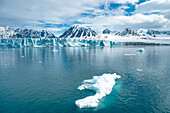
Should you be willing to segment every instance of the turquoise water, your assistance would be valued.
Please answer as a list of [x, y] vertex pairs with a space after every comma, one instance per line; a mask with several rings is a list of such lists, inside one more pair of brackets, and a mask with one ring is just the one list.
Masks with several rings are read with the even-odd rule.
[[[129, 46], [127, 47], [118, 47], [114, 48], [106, 47], [81, 47], [45, 48], [0, 48], [0, 113], [76, 113], [80, 112], [95, 113], [166, 113], [170, 112], [170, 46]], [[73, 103], [77, 100], [93, 94], [95, 92], [87, 90], [81, 91], [77, 90], [77, 88], [83, 80], [90, 79], [96, 75], [101, 75], [104, 73], [118, 73], [122, 78], [118, 80], [111, 94], [103, 98], [100, 102], [98, 108], [88, 109], [80, 109]], [[146, 51], [143, 53], [136, 52], [137, 49], [143, 47]], [[137, 54], [134, 56], [127, 56], [123, 54], [129, 54], [129, 53]], [[52, 49], [57, 49], [59, 52], [53, 52]]]

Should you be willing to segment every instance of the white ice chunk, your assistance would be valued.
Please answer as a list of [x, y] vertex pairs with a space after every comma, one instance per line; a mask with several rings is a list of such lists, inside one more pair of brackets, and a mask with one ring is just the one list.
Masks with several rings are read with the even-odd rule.
[[78, 100], [75, 102], [76, 104], [79, 108], [83, 108], [96, 107], [98, 106], [99, 100], [94, 96], [89, 96], [83, 99]]
[[135, 56], [137, 54], [123, 54], [126, 56]]
[[101, 99], [105, 96], [110, 94], [112, 90], [112, 89], [116, 82], [115, 83], [115, 79], [121, 78], [121, 76], [120, 76], [115, 73], [113, 74], [104, 74], [101, 76], [93, 76], [93, 79], [85, 80], [83, 81], [82, 85], [78, 87], [79, 90], [88, 89], [93, 90], [97, 93], [93, 96], [89, 96], [83, 99], [78, 99], [80, 100], [75, 101], [75, 104], [80, 108], [86, 108], [93, 107], [97, 107], [99, 102], [99, 99]]
[[58, 50], [54, 49], [55, 50], [51, 50], [54, 52], [58, 52]]
[[142, 71], [142, 69], [137, 69], [137, 71]]

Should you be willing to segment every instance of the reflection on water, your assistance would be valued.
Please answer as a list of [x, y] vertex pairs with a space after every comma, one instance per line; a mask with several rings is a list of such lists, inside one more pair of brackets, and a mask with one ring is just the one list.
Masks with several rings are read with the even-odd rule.
[[[170, 112], [170, 76], [170, 68], [169, 66], [170, 62], [169, 58], [170, 54], [170, 47], [166, 46], [147, 46], [143, 48], [147, 51], [140, 53], [135, 50], [142, 47], [133, 46], [131, 47], [120, 47], [116, 48], [104, 47], [74, 47], [52, 48], [0, 48], [0, 112], [4, 113], [9, 112], [59, 112], [94, 112], [101, 113], [105, 112], [114, 113], [123, 113], [128, 112], [132, 113]], [[76, 107], [75, 100], [94, 94], [94, 92], [88, 91], [82, 91], [76, 90], [83, 80], [91, 78], [96, 75], [101, 75], [104, 73], [114, 73], [114, 72], [122, 76], [122, 77], [115, 86], [111, 94], [102, 99], [98, 108], [92, 109], [86, 109], [82, 110]], [[135, 54], [137, 55], [127, 56], [123, 54]], [[141, 72], [137, 70], [141, 68]], [[57, 51], [51, 51], [53, 50], [59, 50]]]

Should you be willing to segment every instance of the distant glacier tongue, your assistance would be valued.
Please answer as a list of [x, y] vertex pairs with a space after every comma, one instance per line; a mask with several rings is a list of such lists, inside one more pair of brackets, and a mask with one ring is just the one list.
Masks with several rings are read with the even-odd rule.
[[80, 99], [76, 101], [75, 102], [76, 105], [80, 108], [86, 108], [97, 107], [99, 102], [99, 99], [101, 99], [105, 96], [110, 94], [112, 90], [112, 89], [116, 82], [115, 79], [118, 79], [122, 77], [120, 76], [115, 73], [113, 74], [104, 74], [101, 76], [93, 76], [93, 79], [85, 80], [83, 81], [81, 86], [78, 87], [79, 90], [88, 89], [96, 91], [96, 94], [95, 95], [86, 97], [87, 98]]

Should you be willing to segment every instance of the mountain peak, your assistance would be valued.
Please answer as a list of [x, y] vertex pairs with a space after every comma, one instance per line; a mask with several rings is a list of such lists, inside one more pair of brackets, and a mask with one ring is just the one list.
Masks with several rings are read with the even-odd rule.
[[110, 34], [111, 31], [107, 28], [104, 30], [103, 29], [103, 34]]
[[79, 25], [74, 25], [72, 26], [62, 34], [59, 38], [91, 38], [96, 36], [97, 34], [95, 31], [90, 28], [81, 26]]

